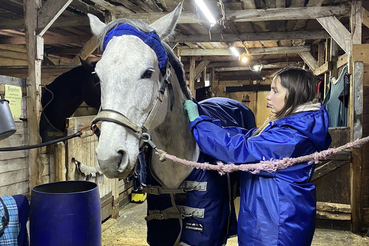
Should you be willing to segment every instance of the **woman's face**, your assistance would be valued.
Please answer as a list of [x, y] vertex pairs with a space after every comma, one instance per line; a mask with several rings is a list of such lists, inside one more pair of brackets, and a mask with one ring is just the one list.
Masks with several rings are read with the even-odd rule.
[[275, 76], [273, 80], [271, 86], [271, 90], [268, 94], [266, 98], [267, 100], [267, 107], [271, 109], [271, 112], [275, 114], [281, 111], [285, 105], [286, 97], [288, 92], [286, 88], [284, 88], [281, 84], [281, 80], [279, 76]]

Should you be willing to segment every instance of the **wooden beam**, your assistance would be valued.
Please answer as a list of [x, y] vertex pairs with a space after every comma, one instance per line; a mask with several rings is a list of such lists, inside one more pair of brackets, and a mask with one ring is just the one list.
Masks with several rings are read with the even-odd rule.
[[[278, 63], [268, 64], [264, 64], [262, 65], [262, 69], [276, 69], [288, 67], [293, 66], [297, 67], [302, 65], [296, 62], [280, 62]], [[215, 68], [215, 71], [217, 72], [221, 72], [238, 71], [243, 71], [252, 70], [249, 65], [244, 65], [246, 66], [232, 67], [223, 67]], [[259, 64], [255, 64], [253, 65], [257, 65]]]
[[[45, 35], [44, 38], [44, 44], [70, 44], [68, 43], [81, 44], [86, 43], [90, 38], [92, 36], [68, 36], [56, 35], [52, 36], [50, 35]], [[10, 44], [17, 45], [26, 44], [26, 40], [25, 37], [14, 37], [10, 38], [0, 38], [0, 44]]]
[[[255, 55], [276, 54], [289, 54], [293, 53], [295, 54], [303, 52], [310, 52], [310, 47], [306, 46], [297, 46], [293, 47], [280, 47], [262, 48], [258, 48], [248, 49], [250, 53], [250, 55]], [[207, 50], [199, 49], [181, 49], [180, 52], [180, 56], [229, 56], [233, 55], [229, 49], [205, 49]]]
[[212, 34], [210, 39], [210, 35], [176, 35], [173, 41], [182, 43], [185, 42], [223, 42], [246, 41], [272, 40], [279, 40], [302, 39], [324, 39], [330, 37], [328, 33], [324, 30], [320, 30], [316, 31], [305, 31], [283, 32], [275, 32], [253, 33], [240, 33], [239, 35], [231, 34]]
[[132, 11], [122, 6], [117, 6], [107, 1], [101, 0], [89, 0], [95, 3], [97, 5], [105, 9], [114, 14], [127, 14], [132, 13]]
[[51, 1], [47, 1], [44, 5], [38, 12], [38, 35], [43, 36], [55, 21], [63, 12], [69, 5], [73, 0], [55, 0]]
[[98, 39], [96, 36], [93, 36], [90, 40], [86, 42], [86, 43], [79, 53], [74, 57], [70, 63], [72, 66], [72, 64], [77, 65], [80, 63], [80, 58], [83, 60], [85, 60], [95, 51], [99, 44]]
[[348, 62], [349, 57], [348, 54], [344, 54], [344, 55], [339, 56], [337, 62], [337, 68], [339, 68], [347, 64]]
[[189, 87], [193, 98], [196, 98], [195, 84], [195, 72], [196, 64], [195, 57], [191, 57], [190, 59], [190, 63], [189, 80]]
[[[23, 0], [24, 12], [26, 27], [26, 32], [28, 61], [29, 66], [27, 84], [26, 88], [27, 92], [27, 114], [28, 136], [28, 144], [32, 145], [41, 143], [41, 140], [39, 134], [39, 129], [38, 125], [41, 109], [41, 68], [42, 57], [36, 52], [44, 45], [40, 42], [42, 38], [37, 38], [36, 34], [37, 22], [37, 12], [41, 5], [41, 0]], [[38, 148], [29, 150], [28, 154], [29, 172], [29, 180], [30, 192], [34, 186], [42, 183], [42, 170], [39, 155], [40, 157], [40, 152]]]
[[369, 11], [363, 8], [362, 9], [363, 13], [362, 14], [362, 22], [368, 29], [369, 27]]
[[309, 67], [310, 69], [310, 70], [314, 71], [317, 67], [317, 62], [313, 56], [312, 56], [310, 52], [303, 52], [299, 53], [299, 55]]
[[322, 66], [318, 67], [313, 71], [314, 75], [320, 75], [329, 71], [329, 63], [327, 62], [325, 62]]
[[211, 62], [209, 61], [204, 60], [203, 62], [202, 60], [198, 66], [196, 66], [195, 71], [195, 76], [194, 80], [195, 80], [200, 77], [201, 74], [208, 65]]
[[350, 54], [351, 48], [351, 42], [350, 38], [351, 34], [350, 33], [342, 23], [334, 16], [331, 16], [327, 17], [320, 17], [316, 19], [330, 35], [336, 42], [346, 53]]
[[[262, 21], [285, 20], [312, 19], [329, 16], [349, 16], [350, 12], [350, 5], [339, 5], [337, 6], [309, 7], [285, 8], [256, 9], [236, 10], [226, 10], [227, 20], [235, 22], [257, 22]], [[138, 19], [144, 19], [152, 22], [164, 16], [167, 13], [156, 13], [158, 12], [134, 14], [118, 13], [116, 10], [117, 18]], [[195, 24], [208, 21], [202, 20], [196, 13], [188, 12], [182, 12], [178, 24]]]
[[[340, 6], [310, 7], [292, 8], [260, 9], [236, 10], [238, 11], [233, 10], [227, 11], [227, 19], [231, 20], [228, 17], [228, 13], [233, 17], [232, 22], [250, 22], [263, 21], [284, 20], [313, 19], [328, 16], [348, 16], [350, 12], [350, 8], [344, 5]], [[105, 2], [107, 7], [113, 13], [117, 15], [117, 18], [138, 19], [144, 19], [152, 22], [164, 16], [167, 13], [150, 12], [152, 13], [140, 13], [134, 14], [129, 11], [128, 14], [127, 9], [123, 8], [126, 13], [121, 12], [122, 8], [110, 6], [108, 2]], [[89, 22], [87, 16], [76, 16], [74, 17], [61, 17], [57, 19], [53, 25], [53, 27], [58, 27], [89, 26]], [[178, 24], [197, 24], [208, 21], [200, 19], [196, 13], [188, 12], [182, 12]], [[24, 19], [16, 19], [14, 20], [5, 20], [0, 23], [0, 29], [24, 29]]]

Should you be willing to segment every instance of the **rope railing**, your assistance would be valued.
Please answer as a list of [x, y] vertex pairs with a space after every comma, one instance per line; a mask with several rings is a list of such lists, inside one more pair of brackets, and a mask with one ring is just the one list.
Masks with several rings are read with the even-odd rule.
[[246, 171], [255, 174], [259, 173], [261, 171], [274, 172], [280, 169], [284, 169], [294, 165], [298, 163], [306, 162], [311, 163], [318, 163], [322, 160], [326, 159], [330, 156], [337, 153], [341, 152], [346, 149], [360, 146], [368, 142], [369, 142], [369, 136], [348, 143], [339, 147], [335, 148], [330, 148], [326, 150], [308, 155], [295, 158], [285, 158], [278, 160], [263, 160], [258, 163], [246, 164], [241, 164], [237, 165], [233, 163], [226, 164], [220, 161], [217, 162], [216, 165], [208, 163], [209, 162], [200, 163], [179, 158], [173, 155], [171, 155], [160, 149], [155, 153], [162, 160], [167, 159], [177, 163], [203, 170], [211, 170], [218, 171], [222, 175], [233, 172], [238, 171]]

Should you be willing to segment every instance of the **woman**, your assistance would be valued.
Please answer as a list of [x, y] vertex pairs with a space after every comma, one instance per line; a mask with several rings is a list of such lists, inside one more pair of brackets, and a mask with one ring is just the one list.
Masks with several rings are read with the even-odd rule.
[[[286, 157], [299, 157], [329, 148], [331, 140], [328, 130], [328, 116], [326, 110], [317, 99], [317, 82], [314, 76], [309, 72], [299, 68], [287, 68], [279, 71], [272, 81], [271, 90], [267, 97], [267, 106], [273, 114], [262, 126], [251, 130], [246, 135], [239, 130], [240, 134], [234, 135], [228, 129], [224, 129], [212, 123], [210, 118], [203, 116], [199, 116], [196, 104], [191, 101], [186, 101], [184, 106], [191, 122], [190, 127], [200, 148], [204, 153], [224, 162], [239, 164], [246, 163], [256, 163], [262, 160], [279, 159]], [[310, 182], [314, 169], [314, 164], [300, 163], [288, 168], [271, 173], [263, 171], [257, 174], [253, 174], [245, 172], [241, 173], [241, 200], [238, 225], [238, 235], [239, 245], [310, 245], [314, 234], [316, 205], [315, 186]]]

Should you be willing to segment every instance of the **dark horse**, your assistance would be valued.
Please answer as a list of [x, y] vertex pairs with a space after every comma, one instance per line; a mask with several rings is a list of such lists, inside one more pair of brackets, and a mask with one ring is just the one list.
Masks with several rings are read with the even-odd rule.
[[82, 65], [74, 68], [58, 77], [51, 83], [47, 85], [43, 88], [41, 102], [43, 109], [40, 120], [40, 134], [43, 143], [65, 136], [66, 118], [70, 117], [83, 102], [94, 108], [99, 109], [100, 105], [100, 86], [98, 76], [94, 73], [96, 62], [91, 63], [81, 60]]

